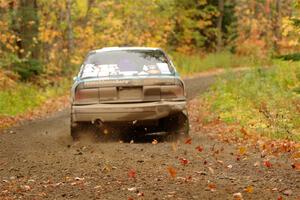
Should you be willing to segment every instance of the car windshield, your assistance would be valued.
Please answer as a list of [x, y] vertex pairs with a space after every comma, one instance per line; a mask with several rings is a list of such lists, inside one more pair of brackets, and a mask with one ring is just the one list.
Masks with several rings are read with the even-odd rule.
[[84, 63], [84, 67], [82, 71], [81, 78], [94, 77], [122, 76], [137, 76], [160, 75], [171, 75], [174, 71], [168, 60], [164, 54], [161, 50], [113, 50], [115, 51], [94, 52], [89, 54]]

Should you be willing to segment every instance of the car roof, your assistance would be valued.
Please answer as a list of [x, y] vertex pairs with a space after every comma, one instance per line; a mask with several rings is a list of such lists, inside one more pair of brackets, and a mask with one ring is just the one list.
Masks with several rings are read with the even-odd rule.
[[161, 50], [160, 48], [148, 47], [104, 47], [106, 48], [97, 49], [90, 52], [104, 52], [111, 51], [126, 50]]

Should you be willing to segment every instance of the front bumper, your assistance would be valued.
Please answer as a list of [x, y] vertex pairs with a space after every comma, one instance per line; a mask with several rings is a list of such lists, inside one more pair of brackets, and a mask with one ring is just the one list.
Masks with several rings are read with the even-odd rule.
[[103, 122], [111, 122], [132, 121], [139, 120], [137, 121], [146, 120], [155, 120], [163, 118], [173, 114], [181, 112], [187, 116], [186, 101], [161, 101], [159, 102], [152, 102], [117, 104], [104, 104], [82, 105], [73, 105], [71, 110], [72, 122], [84, 122], [100, 120]]

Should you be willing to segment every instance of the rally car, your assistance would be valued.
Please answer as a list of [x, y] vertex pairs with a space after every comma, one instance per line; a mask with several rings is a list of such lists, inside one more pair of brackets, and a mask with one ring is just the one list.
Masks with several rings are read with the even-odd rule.
[[[76, 139], [81, 132], [83, 124], [93, 124], [99, 127], [100, 133], [108, 130], [100, 127], [115, 126], [143, 130], [142, 133], [164, 132], [167, 134], [179, 134], [188, 135], [189, 131], [189, 123], [186, 105], [186, 96], [184, 83], [177, 72], [172, 62], [163, 50], [157, 48], [135, 47], [111, 47], [95, 50], [89, 52], [79, 71], [78, 75], [74, 79], [74, 83], [71, 90], [71, 136]], [[139, 131], [135, 134], [140, 134]]]

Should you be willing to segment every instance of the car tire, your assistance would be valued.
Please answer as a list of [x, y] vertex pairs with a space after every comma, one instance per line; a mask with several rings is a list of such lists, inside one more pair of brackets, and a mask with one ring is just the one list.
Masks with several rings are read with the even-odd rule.
[[183, 122], [180, 123], [182, 123], [180, 127], [176, 132], [178, 135], [183, 135], [184, 137], [188, 137], [189, 135], [189, 128], [190, 130], [189, 125], [189, 121], [187, 117]]
[[75, 123], [71, 122], [70, 129], [70, 134], [73, 139], [74, 140], [78, 140], [80, 135], [80, 132], [81, 134], [83, 128], [81, 127], [84, 126], [80, 123]]
[[166, 131], [168, 135], [179, 136], [189, 137], [189, 120], [187, 116], [185, 114], [181, 113], [178, 113], [163, 119], [162, 123], [163, 123], [164, 130]]

